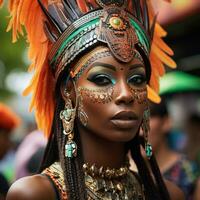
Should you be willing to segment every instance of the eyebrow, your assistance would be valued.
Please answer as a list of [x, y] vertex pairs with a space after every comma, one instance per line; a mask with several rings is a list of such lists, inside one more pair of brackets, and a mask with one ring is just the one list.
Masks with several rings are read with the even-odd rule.
[[[114, 67], [114, 66], [107, 63], [97, 62], [96, 62], [92, 64], [92, 67], [98, 66], [108, 68], [114, 71], [116, 71], [116, 67]], [[138, 63], [139, 64], [134, 64], [130, 66], [129, 70], [133, 70], [139, 68], [145, 68], [143, 65]]]
[[144, 68], [145, 70], [145, 66], [141, 64], [137, 63], [139, 64], [134, 64], [130, 66], [129, 70], [133, 70], [139, 68]]
[[92, 64], [92, 67], [95, 67], [96, 66], [108, 68], [114, 71], [116, 71], [116, 68], [114, 66], [107, 63], [97, 62], [96, 62]]

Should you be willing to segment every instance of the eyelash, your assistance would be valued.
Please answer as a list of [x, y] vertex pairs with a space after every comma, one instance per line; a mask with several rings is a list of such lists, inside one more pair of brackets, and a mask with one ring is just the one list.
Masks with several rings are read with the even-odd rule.
[[89, 76], [88, 80], [96, 84], [97, 85], [102, 86], [106, 86], [110, 84], [115, 84], [116, 82], [115, 80], [108, 75], [102, 74], [97, 74], [99, 75], [95, 75], [90, 78]]
[[142, 84], [146, 83], [146, 76], [142, 74], [136, 74], [132, 76], [131, 76], [128, 80], [127, 82], [133, 85], [139, 86], [140, 85], [144, 85]]
[[[114, 85], [116, 83], [116, 79], [115, 81], [111, 76], [104, 74], [96, 74], [98, 75], [94, 75], [88, 78], [88, 80], [94, 83], [99, 86], [107, 86], [111, 84]], [[142, 74], [136, 74], [134, 75], [129, 78], [128, 77], [127, 83], [128, 83], [135, 86], [140, 86], [144, 84], [145, 82], [146, 84], [146, 76]]]

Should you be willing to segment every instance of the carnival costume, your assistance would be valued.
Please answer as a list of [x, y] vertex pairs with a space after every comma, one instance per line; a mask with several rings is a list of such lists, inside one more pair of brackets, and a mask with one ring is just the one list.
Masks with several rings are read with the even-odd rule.
[[[51, 132], [55, 109], [55, 95], [56, 85], [61, 75], [65, 73], [75, 79], [82, 75], [84, 68], [84, 54], [91, 51], [99, 51], [101, 56], [102, 51], [98, 49], [98, 46], [108, 46], [109, 52], [102, 53], [109, 53], [121, 63], [129, 63], [132, 59], [136, 57], [142, 60], [146, 68], [149, 83], [147, 87], [148, 94], [147, 95], [149, 99], [155, 102], [161, 101], [158, 95], [159, 87], [159, 77], [165, 73], [164, 65], [174, 68], [176, 65], [170, 57], [174, 53], [165, 43], [162, 38], [167, 34], [156, 21], [157, 16], [154, 14], [151, 1], [127, 0], [78, 0], [74, 1], [68, 0], [14, 0], [9, 2], [9, 9], [12, 17], [8, 29], [13, 29], [13, 41], [17, 40], [19, 34], [24, 35], [22, 26], [26, 28], [27, 39], [30, 44], [29, 51], [29, 58], [33, 61], [29, 69], [35, 71], [33, 78], [30, 84], [24, 92], [24, 96], [32, 92], [33, 94], [30, 109], [34, 108], [38, 127], [43, 130], [47, 138]], [[104, 171], [103, 168], [97, 169], [93, 166], [89, 166], [86, 164], [82, 167], [85, 174], [85, 182], [89, 199], [145, 199], [143, 189], [140, 182], [132, 172], [130, 172], [127, 165], [119, 169], [108, 169]], [[63, 125], [63, 132], [66, 136], [65, 155], [66, 159], [73, 159], [77, 154], [77, 145], [74, 141], [73, 131], [74, 127], [73, 122], [76, 116], [76, 110], [72, 106], [71, 100], [65, 101], [65, 108], [61, 111], [60, 115]], [[67, 199], [67, 195], [63, 177], [63, 172], [59, 163], [55, 163], [48, 168], [43, 173], [48, 175], [51, 179], [56, 184], [62, 199]], [[148, 157], [151, 157], [151, 147], [147, 141], [149, 111], [144, 112], [144, 119], [142, 127], [144, 132], [145, 144], [145, 149]], [[87, 118], [80, 106], [79, 114], [83, 124], [87, 124]], [[141, 100], [140, 95], [145, 95], [145, 91], [138, 91], [134, 90], [133, 93], [138, 102]], [[111, 95], [107, 94], [103, 94], [102, 98], [105, 102], [110, 100]], [[77, 62], [75, 66], [71, 67], [73, 62]], [[76, 92], [81, 96], [81, 91]], [[102, 97], [97, 97], [96, 101]]]

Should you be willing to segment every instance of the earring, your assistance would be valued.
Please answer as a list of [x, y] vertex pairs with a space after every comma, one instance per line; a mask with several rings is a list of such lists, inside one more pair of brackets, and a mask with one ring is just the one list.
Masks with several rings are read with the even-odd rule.
[[148, 107], [144, 112], [143, 115], [142, 127], [145, 143], [145, 152], [148, 159], [150, 159], [152, 155], [152, 147], [150, 143], [148, 141], [148, 136], [150, 129], [149, 121], [150, 117], [150, 111]]
[[74, 109], [72, 106], [72, 101], [71, 101], [69, 93], [68, 94], [65, 90], [66, 99], [67, 99], [65, 103], [65, 108], [60, 113], [60, 119], [62, 120], [63, 128], [63, 134], [67, 136], [67, 141], [65, 145], [65, 157], [71, 158], [76, 157], [77, 153], [77, 144], [73, 141], [74, 135], [73, 131], [74, 127], [74, 123], [76, 112], [76, 107], [77, 107], [76, 105]]
[[88, 123], [88, 117], [84, 110], [83, 109], [83, 98], [81, 94], [81, 90], [79, 87], [78, 92], [79, 103], [78, 110], [78, 115], [79, 119], [83, 125], [84, 126], [86, 127]]

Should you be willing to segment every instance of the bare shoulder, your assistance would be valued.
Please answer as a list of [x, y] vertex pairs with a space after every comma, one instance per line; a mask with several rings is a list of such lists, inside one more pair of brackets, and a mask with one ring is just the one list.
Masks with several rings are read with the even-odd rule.
[[51, 183], [50, 182], [45, 176], [39, 175], [35, 175], [33, 176], [22, 178], [16, 181], [11, 187], [8, 192], [6, 200], [53, 200], [55, 199], [55, 195], [54, 190]]
[[165, 180], [165, 183], [169, 192], [171, 200], [185, 200], [185, 198], [184, 194], [180, 188], [173, 183], [169, 181]]

